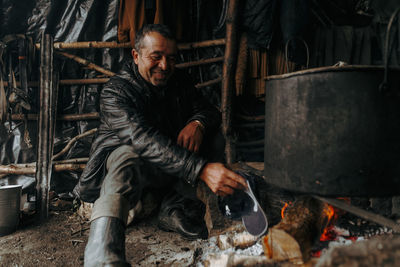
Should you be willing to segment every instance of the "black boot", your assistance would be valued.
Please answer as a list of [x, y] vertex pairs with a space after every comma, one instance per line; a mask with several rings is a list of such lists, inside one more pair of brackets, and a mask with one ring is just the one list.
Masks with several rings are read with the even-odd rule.
[[132, 266], [126, 262], [125, 255], [125, 228], [123, 223], [120, 219], [112, 217], [99, 217], [91, 222], [90, 232], [88, 242], [85, 249], [84, 262], [84, 267], [111, 266]]
[[160, 212], [158, 219], [158, 227], [165, 231], [171, 231], [176, 232], [180, 234], [185, 238], [190, 240], [199, 239], [197, 238], [205, 239], [208, 237], [208, 233], [207, 228], [202, 218], [197, 222], [189, 218], [184, 214], [183, 210], [177, 208], [173, 208], [167, 212]]

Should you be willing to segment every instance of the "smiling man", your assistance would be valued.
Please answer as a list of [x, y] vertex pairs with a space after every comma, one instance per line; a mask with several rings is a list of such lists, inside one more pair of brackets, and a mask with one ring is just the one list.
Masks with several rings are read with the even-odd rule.
[[135, 47], [132, 51], [133, 62], [128, 62], [119, 75], [112, 77], [102, 90], [100, 97], [100, 108], [101, 122], [90, 152], [90, 158], [77, 186], [74, 191], [83, 201], [94, 202], [89, 239], [85, 251], [85, 266], [129, 266], [125, 258], [125, 230], [129, 210], [137, 207], [144, 190], [155, 189], [162, 198], [158, 221], [158, 226], [164, 230], [177, 232], [187, 239], [207, 238], [207, 230], [203, 220], [199, 201], [196, 197], [196, 189], [198, 181], [205, 182], [212, 192], [222, 196], [232, 194], [235, 189], [242, 189], [246, 187], [245, 179], [228, 169], [221, 163], [212, 162], [210, 146], [213, 134], [218, 131], [220, 120], [220, 112], [200, 95], [184, 73], [175, 69], [177, 50], [176, 42], [167, 27], [162, 25], [146, 25], [136, 34]]

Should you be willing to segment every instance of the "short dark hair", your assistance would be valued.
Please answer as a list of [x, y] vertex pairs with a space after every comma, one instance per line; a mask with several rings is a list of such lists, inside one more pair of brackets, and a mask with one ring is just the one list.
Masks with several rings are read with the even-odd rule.
[[173, 40], [175, 41], [175, 37], [172, 34], [170, 30], [166, 25], [160, 24], [146, 24], [137, 32], [135, 38], [134, 49], [140, 54], [140, 50], [143, 46], [143, 40], [145, 36], [152, 32], [156, 32], [168, 39]]

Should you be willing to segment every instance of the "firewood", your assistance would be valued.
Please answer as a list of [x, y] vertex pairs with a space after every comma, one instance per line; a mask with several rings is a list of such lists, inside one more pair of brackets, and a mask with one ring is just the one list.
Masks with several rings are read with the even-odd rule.
[[284, 216], [280, 223], [271, 228], [263, 240], [264, 252], [267, 257], [278, 261], [289, 260], [294, 263], [299, 264], [306, 262], [310, 259], [312, 246], [316, 240], [318, 240], [329, 222], [333, 214], [333, 211], [329, 205], [311, 197], [301, 197], [292, 204], [288, 205], [288, 206], [284, 213]]
[[207, 258], [203, 263], [205, 267], [222, 266], [229, 267], [242, 266], [240, 267], [251, 266], [263, 266], [267, 267], [269, 266], [273, 267], [277, 266], [275, 262], [270, 260], [263, 256], [252, 256], [230, 253], [232, 254], [226, 254], [220, 253], [222, 254], [209, 254]]
[[235, 248], [244, 249], [249, 247], [253, 245], [257, 242], [258, 238], [250, 234], [243, 229], [243, 232], [238, 233], [234, 231], [233, 232], [229, 232], [223, 235], [219, 235], [217, 239], [217, 242], [218, 246], [221, 250], [225, 250], [229, 248]]

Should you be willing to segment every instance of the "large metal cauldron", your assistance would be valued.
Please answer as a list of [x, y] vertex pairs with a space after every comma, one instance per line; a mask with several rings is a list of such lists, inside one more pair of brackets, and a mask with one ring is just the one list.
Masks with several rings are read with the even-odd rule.
[[270, 77], [266, 86], [265, 141], [265, 174], [268, 181], [280, 187], [295, 191], [330, 196], [371, 196], [400, 195], [400, 68], [391, 68], [388, 74], [388, 90], [379, 90], [384, 76], [384, 69], [379, 67], [365, 66], [346, 66], [344, 67], [326, 67]]

